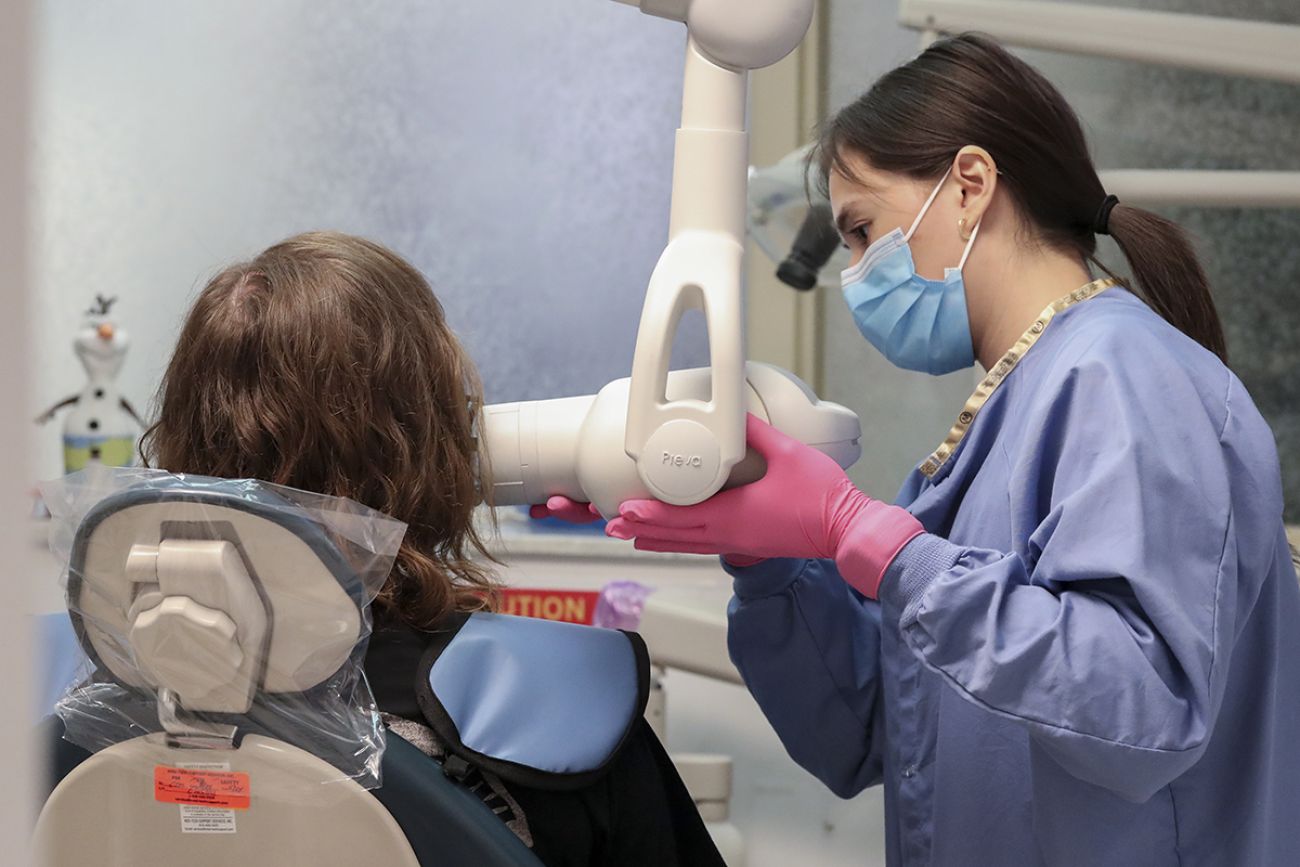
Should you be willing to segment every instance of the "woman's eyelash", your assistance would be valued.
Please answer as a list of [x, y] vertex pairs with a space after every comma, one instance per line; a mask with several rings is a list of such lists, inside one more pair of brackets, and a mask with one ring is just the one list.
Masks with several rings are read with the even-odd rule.
[[868, 231], [871, 225], [870, 220], [847, 230], [843, 236], [841, 246], [845, 249], [850, 249], [849, 240], [856, 240], [864, 244], [869, 243]]

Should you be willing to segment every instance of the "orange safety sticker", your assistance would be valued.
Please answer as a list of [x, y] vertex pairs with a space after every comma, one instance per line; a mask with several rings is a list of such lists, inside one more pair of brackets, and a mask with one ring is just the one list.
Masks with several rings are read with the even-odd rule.
[[247, 773], [223, 771], [193, 770], [167, 766], [157, 765], [154, 772], [154, 795], [157, 802], [245, 810], [250, 806], [250, 779]]
[[582, 591], [524, 588], [506, 588], [502, 594], [501, 613], [543, 619], [590, 625], [593, 621], [599, 596], [597, 591]]

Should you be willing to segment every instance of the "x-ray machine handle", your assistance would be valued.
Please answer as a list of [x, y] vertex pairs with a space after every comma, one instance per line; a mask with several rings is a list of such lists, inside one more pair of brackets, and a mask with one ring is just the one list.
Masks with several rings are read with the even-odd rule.
[[[669, 242], [650, 280], [637, 338], [630, 385], [625, 447], [647, 489], [664, 502], [683, 505], [702, 501], [721, 489], [734, 467], [744, 456], [745, 364], [742, 281], [748, 164], [747, 103], [749, 70], [773, 64], [797, 47], [811, 22], [814, 0], [639, 0], [644, 12], [684, 22], [688, 25], [681, 128], [677, 131]], [[708, 400], [667, 400], [665, 392], [672, 347], [682, 315], [688, 309], [703, 310], [710, 343], [711, 393]]]

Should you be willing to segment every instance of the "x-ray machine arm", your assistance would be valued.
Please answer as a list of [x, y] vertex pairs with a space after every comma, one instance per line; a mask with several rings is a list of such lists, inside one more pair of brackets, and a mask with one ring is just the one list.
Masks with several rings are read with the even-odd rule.
[[[651, 496], [678, 506], [701, 502], [724, 487], [751, 481], [762, 472], [761, 461], [746, 457], [745, 412], [751, 412], [848, 466], [860, 455], [858, 418], [846, 408], [819, 400], [806, 385], [785, 370], [744, 360], [742, 276], [747, 205], [748, 137], [746, 121], [749, 71], [776, 63], [797, 47], [811, 23], [815, 0], [618, 0], [649, 14], [685, 23], [688, 29], [681, 128], [677, 131], [669, 241], [651, 277], [641, 318], [630, 379], [612, 382], [594, 396], [490, 406], [485, 411], [485, 429], [495, 505], [539, 503], [556, 494], [594, 503], [606, 517], [626, 498]], [[710, 368], [669, 373], [669, 357], [681, 317], [687, 309], [703, 310], [710, 340]]]

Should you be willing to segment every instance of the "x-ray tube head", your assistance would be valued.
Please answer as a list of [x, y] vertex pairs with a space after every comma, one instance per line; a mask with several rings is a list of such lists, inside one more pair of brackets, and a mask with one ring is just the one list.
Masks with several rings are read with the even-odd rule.
[[[628, 378], [609, 383], [597, 395], [486, 406], [483, 429], [491, 473], [491, 503], [497, 506], [539, 504], [556, 495], [593, 503], [604, 517], [613, 517], [624, 500], [652, 496], [623, 446], [629, 393]], [[826, 453], [846, 468], [861, 455], [859, 420], [854, 412], [837, 404], [819, 400], [807, 385], [790, 373], [774, 366], [750, 361], [746, 366], [745, 399], [747, 411], [770, 423], [787, 434]], [[676, 401], [707, 401], [711, 378], [707, 367], [670, 373], [667, 382], [668, 399]], [[670, 479], [675, 474], [687, 479], [710, 470], [708, 455], [660, 450], [653, 456]], [[759, 479], [765, 468], [761, 457], [751, 452], [732, 469], [725, 487], [732, 487]]]

